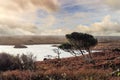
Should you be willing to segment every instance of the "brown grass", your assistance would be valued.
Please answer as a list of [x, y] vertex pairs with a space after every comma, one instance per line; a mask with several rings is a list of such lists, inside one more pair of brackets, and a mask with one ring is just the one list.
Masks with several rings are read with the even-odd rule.
[[33, 71], [25, 70], [23, 71], [17, 70], [2, 72], [0, 75], [0, 79], [3, 80], [51, 80], [49, 79], [58, 80], [119, 80], [120, 78], [115, 74], [112, 75], [111, 73], [117, 69], [120, 68], [120, 52], [104, 51], [106, 52], [101, 52], [93, 53], [93, 59], [94, 59], [96, 64], [89, 63], [85, 62], [82, 56], [75, 58], [76, 57], [67, 58], [59, 59], [61, 60], [55, 59], [51, 60], [41, 61], [36, 62], [37, 69], [35, 70], [37, 71]]

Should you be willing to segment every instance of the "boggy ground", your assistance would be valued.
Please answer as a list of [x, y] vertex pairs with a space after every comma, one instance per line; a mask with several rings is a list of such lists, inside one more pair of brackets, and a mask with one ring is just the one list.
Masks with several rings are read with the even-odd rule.
[[28, 70], [24, 71], [17, 70], [1, 72], [0, 75], [0, 80], [120, 80], [120, 71], [119, 73], [120, 65], [120, 51], [116, 50], [106, 50], [103, 52], [97, 52], [92, 54], [93, 58], [96, 64], [88, 63], [84, 60], [82, 56], [77, 57], [65, 58], [59, 60], [57, 59], [42, 61], [40, 61], [36, 62], [36, 70], [32, 71]]

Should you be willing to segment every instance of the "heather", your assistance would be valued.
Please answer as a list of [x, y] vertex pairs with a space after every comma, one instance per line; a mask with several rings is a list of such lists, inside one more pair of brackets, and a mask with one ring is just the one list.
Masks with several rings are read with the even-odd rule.
[[111, 50], [107, 50], [103, 52], [96, 52], [92, 54], [94, 61], [95, 59], [95, 64], [90, 63], [86, 62], [82, 56], [66, 58], [58, 59], [50, 59], [43, 61], [39, 61], [35, 62], [36, 67], [37, 68], [33, 70], [27, 69], [29, 70], [22, 70], [18, 69], [12, 70], [1, 71], [0, 78], [2, 80], [119, 80], [120, 78], [120, 72], [116, 70], [120, 69], [120, 53], [119, 51]]

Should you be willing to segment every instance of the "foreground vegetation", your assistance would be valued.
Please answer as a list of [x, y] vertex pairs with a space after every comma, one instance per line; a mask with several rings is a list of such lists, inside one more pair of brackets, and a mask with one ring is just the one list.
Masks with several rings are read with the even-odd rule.
[[27, 69], [23, 70], [17, 69], [11, 70], [1, 71], [0, 76], [0, 80], [119, 80], [120, 78], [120, 71], [119, 73], [120, 65], [120, 52], [116, 49], [112, 50], [107, 50], [103, 52], [97, 52], [92, 54], [94, 61], [95, 59], [95, 64], [85, 62], [82, 56], [67, 58], [59, 59], [47, 60], [43, 61], [39, 61], [35, 63], [36, 67], [37, 68], [33, 70]]
[[14, 70], [18, 69], [21, 70], [35, 70], [36, 66], [35, 65], [35, 57], [31, 54], [26, 55], [24, 54], [15, 56], [5, 53], [0, 53], [0, 71]]

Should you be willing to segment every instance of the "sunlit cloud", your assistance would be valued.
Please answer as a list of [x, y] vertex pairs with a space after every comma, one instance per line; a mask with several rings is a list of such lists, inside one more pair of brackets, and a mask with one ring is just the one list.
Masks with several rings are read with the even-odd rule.
[[[37, 24], [36, 26], [35, 22], [37, 19], [38, 21], [37, 17], [38, 17], [36, 13], [38, 9], [39, 10], [44, 11], [49, 14], [53, 12], [56, 12], [58, 10], [59, 6], [59, 4], [57, 0], [0, 0], [0, 31], [1, 35], [21, 35], [25, 34], [25, 35], [29, 34], [27, 35], [36, 34], [34, 33], [39, 32], [37, 28]], [[46, 18], [41, 21], [45, 23], [44, 24], [45, 25], [41, 26], [41, 27], [45, 26], [43, 27], [52, 26], [50, 25], [54, 24], [55, 18], [52, 16], [50, 16], [46, 15]], [[45, 21], [47, 22], [46, 24]]]
[[118, 10], [120, 9], [120, 0], [105, 0], [105, 3], [110, 7], [113, 9]]
[[77, 31], [82, 32], [90, 33], [98, 36], [102, 36], [107, 35], [105, 36], [112, 35], [113, 35], [114, 32], [117, 36], [117, 33], [119, 36], [120, 30], [120, 26], [119, 28], [120, 24], [117, 22], [115, 22], [111, 20], [111, 16], [109, 15], [107, 16], [105, 16], [101, 22], [97, 22], [93, 23], [89, 26], [81, 25], [77, 26], [76, 30], [77, 28]]
[[64, 35], [68, 33], [70, 33], [74, 31], [90, 33], [94, 35], [115, 35], [120, 35], [120, 20], [119, 16], [120, 10], [120, 1], [118, 0], [0, 0], [0, 35]]
[[91, 23], [88, 27], [88, 25], [81, 25], [81, 24], [77, 26], [73, 29], [67, 28], [64, 29], [64, 28], [52, 30], [47, 30], [41, 34], [46, 35], [44, 34], [48, 32], [47, 36], [48, 35], [50, 35], [48, 34], [53, 35], [55, 34], [60, 35], [64, 35], [70, 33], [74, 31], [86, 33], [92, 34], [96, 36], [113, 36], [114, 35], [119, 36], [120, 34], [120, 24], [117, 22], [115, 22], [111, 20], [111, 16], [109, 15], [105, 16], [100, 22]]

